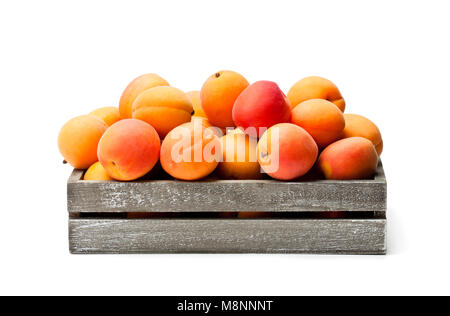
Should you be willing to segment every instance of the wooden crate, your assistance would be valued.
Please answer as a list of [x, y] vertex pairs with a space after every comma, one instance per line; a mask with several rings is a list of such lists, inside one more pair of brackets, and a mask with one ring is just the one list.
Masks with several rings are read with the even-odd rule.
[[[380, 162], [375, 178], [369, 180], [335, 181], [331, 180], [308, 180], [289, 182], [270, 180], [220, 180], [212, 178], [200, 181], [188, 182], [173, 180], [147, 180], [132, 182], [100, 181], [82, 181], [84, 170], [74, 170], [68, 181], [68, 198], [70, 251], [77, 254], [92, 253], [309, 253], [332, 254], [386, 254], [386, 181], [383, 168]], [[264, 218], [253, 219], [221, 218], [229, 212], [267, 212]]]

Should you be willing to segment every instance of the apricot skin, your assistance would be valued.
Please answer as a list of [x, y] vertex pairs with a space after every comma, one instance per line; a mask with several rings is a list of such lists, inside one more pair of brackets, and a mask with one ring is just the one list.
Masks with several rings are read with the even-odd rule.
[[[220, 143], [219, 139], [213, 130], [203, 125], [200, 121], [182, 124], [169, 132], [163, 141], [161, 148], [161, 166], [168, 174], [177, 179], [184, 180], [196, 180], [207, 176], [214, 171], [218, 164], [218, 159], [213, 159], [208, 162], [204, 154], [205, 146], [214, 146], [220, 151]], [[177, 150], [178, 153], [184, 152], [189, 160], [185, 162], [184, 158], [177, 161], [178, 157], [172, 157], [173, 150]], [[198, 156], [199, 161], [195, 161], [195, 150], [202, 150]], [[186, 144], [185, 148], [182, 144]], [[175, 149], [173, 148], [179, 146]]]
[[90, 113], [89, 114], [97, 117], [101, 119], [109, 126], [110, 126], [120, 120], [120, 113], [118, 108], [116, 107], [104, 107], [95, 110]]
[[319, 147], [319, 148], [323, 148], [340, 138], [345, 125], [344, 115], [336, 105], [328, 101], [321, 99], [311, 99], [301, 103], [292, 110], [292, 122], [297, 125], [305, 129], [314, 139]]
[[108, 127], [104, 121], [94, 116], [88, 115], [82, 115], [69, 120], [61, 129], [58, 138], [58, 147], [64, 159], [76, 169], [86, 169], [98, 160], [97, 155], [97, 147], [101, 137]]
[[[186, 94], [191, 101], [193, 106], [193, 109], [194, 113], [192, 114], [191, 121], [199, 120], [203, 120], [205, 124], [208, 127], [212, 127], [212, 125], [208, 120], [208, 119], [201, 106], [200, 93], [200, 91], [191, 91], [186, 93]], [[225, 133], [225, 129], [221, 128], [223, 134]]]
[[244, 129], [252, 128], [254, 129], [245, 131], [252, 137], [260, 136], [263, 132], [259, 128], [269, 128], [274, 125], [280, 123], [290, 122], [291, 116], [291, 107], [286, 97], [276, 83], [269, 81], [258, 81], [249, 86], [240, 94], [235, 103], [233, 109], [233, 118], [235, 125]]
[[192, 103], [183, 91], [173, 87], [159, 86], [145, 91], [138, 96], [133, 104], [132, 117], [146, 122], [154, 127], [162, 139], [174, 128], [191, 120], [191, 114], [193, 110]]
[[222, 160], [219, 164], [218, 169], [217, 169], [220, 176], [225, 179], [260, 179], [264, 176], [261, 172], [259, 164], [257, 160], [257, 140], [249, 137], [250, 136], [237, 132], [231, 132], [221, 138]]
[[379, 156], [381, 155], [383, 148], [383, 142], [381, 134], [377, 126], [371, 121], [365, 117], [360, 115], [354, 114], [344, 114], [345, 122], [345, 127], [342, 134], [342, 138], [357, 137], [364, 137], [372, 142]]
[[242, 219], [251, 219], [266, 218], [270, 217], [271, 213], [269, 212], [238, 212], [237, 218]]
[[[282, 123], [273, 126], [264, 133], [258, 143], [257, 149], [258, 151], [258, 160], [262, 168], [272, 177], [279, 180], [291, 180], [304, 175], [312, 168], [316, 161], [318, 154], [318, 148], [313, 138], [302, 128], [294, 124], [288, 123]], [[277, 169], [275, 160], [276, 150], [279, 150], [279, 163]]]
[[345, 109], [345, 101], [336, 85], [330, 81], [324, 78], [316, 76], [310, 76], [302, 79], [295, 83], [290, 89], [287, 96], [293, 108], [294, 108], [299, 104], [307, 100], [314, 99], [324, 99], [334, 103], [343, 113]]
[[122, 94], [119, 104], [119, 109], [121, 118], [123, 119], [132, 117], [132, 106], [136, 98], [144, 91], [157, 86], [169, 86], [168, 82], [159, 76], [155, 74], [149, 73], [140, 76], [134, 79], [126, 88]]
[[96, 162], [90, 166], [84, 175], [84, 180], [89, 180], [104, 181], [113, 180], [108, 174], [101, 164], [100, 162]]
[[201, 105], [200, 95], [200, 91], [190, 91], [186, 93], [192, 104], [194, 113], [193, 112], [192, 116], [199, 117], [207, 118], [206, 114], [205, 114]]
[[371, 141], [361, 137], [352, 137], [340, 140], [328, 146], [321, 154], [318, 161], [318, 165], [326, 179], [341, 180], [345, 180], [368, 179], [373, 176], [376, 171], [378, 160], [378, 155]]
[[219, 71], [209, 77], [203, 85], [200, 94], [202, 108], [208, 119], [211, 124], [218, 127], [223, 128], [231, 127], [235, 126], [233, 121], [232, 114], [233, 107], [236, 100], [243, 90], [249, 86], [248, 82], [241, 74], [231, 71]]
[[98, 157], [100, 162], [107, 172], [109, 176], [116, 180], [129, 181], [137, 179], [145, 175], [154, 167], [158, 160], [160, 149], [160, 140], [158, 134], [152, 126], [142, 121], [134, 119], [124, 119], [112, 125], [103, 135], [98, 145]]

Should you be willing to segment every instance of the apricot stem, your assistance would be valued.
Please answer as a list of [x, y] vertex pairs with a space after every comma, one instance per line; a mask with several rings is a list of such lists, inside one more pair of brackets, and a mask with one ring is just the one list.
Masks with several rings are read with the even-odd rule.
[[66, 164], [69, 163], [65, 160], [64, 159], [62, 163], [64, 164]]
[[222, 75], [218, 72], [216, 74], [215, 72], [215, 77], [218, 78]]

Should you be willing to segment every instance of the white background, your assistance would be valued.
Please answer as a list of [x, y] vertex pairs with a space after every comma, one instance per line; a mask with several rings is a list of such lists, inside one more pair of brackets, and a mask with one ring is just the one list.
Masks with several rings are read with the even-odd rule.
[[[0, 104], [1, 108], [0, 183], [0, 294], [98, 294], [221, 295], [438, 294], [449, 294], [450, 271], [449, 236], [450, 217], [449, 196], [450, 55], [449, 40], [450, 22], [448, 1], [279, 1], [192, 1], [31, 1], [8, 0], [0, 2]], [[383, 134], [385, 147], [382, 157], [388, 179], [389, 255], [382, 257], [279, 255], [183, 255], [75, 256], [69, 254], [66, 203], [66, 180], [72, 169], [67, 165], [62, 165], [56, 142], [59, 129], [68, 119], [99, 107], [117, 105], [123, 88], [136, 76], [148, 72], [158, 73], [174, 86], [186, 91], [199, 88], [209, 75], [222, 68], [240, 72], [250, 81], [265, 79], [276, 81], [286, 93], [295, 81], [309, 75], [319, 75], [329, 78], [338, 85], [347, 102], [347, 112], [364, 114], [378, 124]]]

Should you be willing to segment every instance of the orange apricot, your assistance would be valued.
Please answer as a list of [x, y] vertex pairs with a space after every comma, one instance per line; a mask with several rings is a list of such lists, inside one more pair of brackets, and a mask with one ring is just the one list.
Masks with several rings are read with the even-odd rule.
[[232, 114], [233, 107], [236, 100], [243, 90], [249, 86], [248, 82], [241, 74], [231, 71], [220, 71], [210, 76], [202, 86], [200, 95], [202, 108], [208, 119], [212, 125], [222, 128], [233, 127], [234, 125]]
[[220, 142], [214, 130], [204, 126], [199, 120], [187, 123], [179, 126], [169, 132], [163, 141], [161, 148], [161, 165], [164, 170], [173, 177], [182, 180], [196, 180], [205, 177], [213, 172], [218, 164], [220, 152]]
[[305, 129], [314, 139], [319, 147], [319, 148], [323, 148], [340, 138], [342, 132], [345, 126], [345, 122], [343, 114], [336, 105], [326, 100], [320, 99], [311, 99], [301, 103], [292, 110], [292, 122], [297, 125]]
[[143, 176], [149, 172], [154, 167], [158, 160], [160, 149], [160, 139], [154, 128], [150, 125], [142, 121], [134, 119], [125, 119], [116, 123], [109, 127], [102, 137], [98, 145], [98, 157], [100, 162], [107, 172], [109, 176], [117, 180], [126, 181], [134, 180]]
[[281, 123], [273, 126], [266, 131], [260, 139], [257, 146], [258, 160], [263, 170], [270, 176], [276, 179], [283, 180], [291, 180], [304, 175], [312, 168], [316, 161], [318, 153], [318, 148], [313, 138], [302, 128], [294, 124], [288, 123]]
[[84, 180], [92, 180], [103, 181], [112, 180], [112, 179], [108, 174], [100, 162], [96, 162], [90, 166], [84, 175]]
[[116, 107], [105, 107], [94, 110], [88, 114], [93, 115], [101, 119], [109, 126], [110, 126], [120, 120], [120, 113], [118, 108]]
[[375, 174], [378, 162], [378, 155], [371, 141], [365, 138], [359, 137], [350, 137], [338, 141], [328, 146], [321, 154], [318, 161], [318, 165], [326, 179], [342, 180], [363, 179], [367, 179]]
[[336, 85], [330, 81], [324, 78], [316, 76], [310, 76], [302, 79], [295, 83], [290, 89], [287, 96], [293, 108], [294, 108], [299, 104], [307, 100], [314, 99], [324, 99], [334, 103], [343, 113], [345, 109], [345, 101]]
[[169, 86], [168, 82], [159, 76], [155, 74], [149, 73], [140, 76], [133, 80], [126, 88], [122, 94], [120, 99], [119, 106], [120, 115], [122, 119], [128, 118], [132, 118], [132, 106], [136, 98], [144, 91], [157, 86]]
[[365, 117], [360, 115], [354, 114], [344, 114], [345, 122], [345, 127], [342, 134], [342, 138], [355, 137], [364, 137], [372, 142], [379, 156], [381, 155], [383, 148], [383, 142], [381, 134], [378, 128], [372, 121]]
[[183, 91], [173, 87], [159, 86], [145, 91], [138, 96], [133, 104], [132, 116], [133, 118], [142, 120], [148, 123], [154, 127], [162, 139], [174, 128], [191, 120], [191, 114], [193, 110], [192, 103]]
[[253, 219], [264, 218], [268, 218], [273, 214], [270, 212], [238, 212], [237, 218], [242, 219]]
[[193, 106], [193, 110], [194, 112], [192, 115], [196, 117], [200, 117], [207, 118], [205, 114], [201, 105], [200, 95], [200, 91], [190, 91], [186, 93], [186, 94], [190, 100]]
[[101, 137], [108, 127], [104, 121], [94, 116], [88, 115], [82, 115], [69, 120], [60, 130], [58, 138], [58, 146], [61, 153], [65, 160], [75, 168], [80, 169], [86, 169], [98, 160], [97, 155], [97, 147]]
[[225, 133], [226, 135], [226, 129], [219, 128], [212, 125], [211, 124], [208, 120], [207, 118], [198, 116], [193, 116], [192, 115], [191, 120], [192, 123], [199, 122], [206, 128], [209, 128], [215, 132], [217, 137], [222, 137]]
[[243, 132], [232, 131], [221, 138], [222, 160], [219, 164], [218, 168], [218, 172], [221, 177], [227, 179], [261, 179], [263, 175], [260, 170], [260, 166], [257, 160], [257, 139], [244, 134]]

